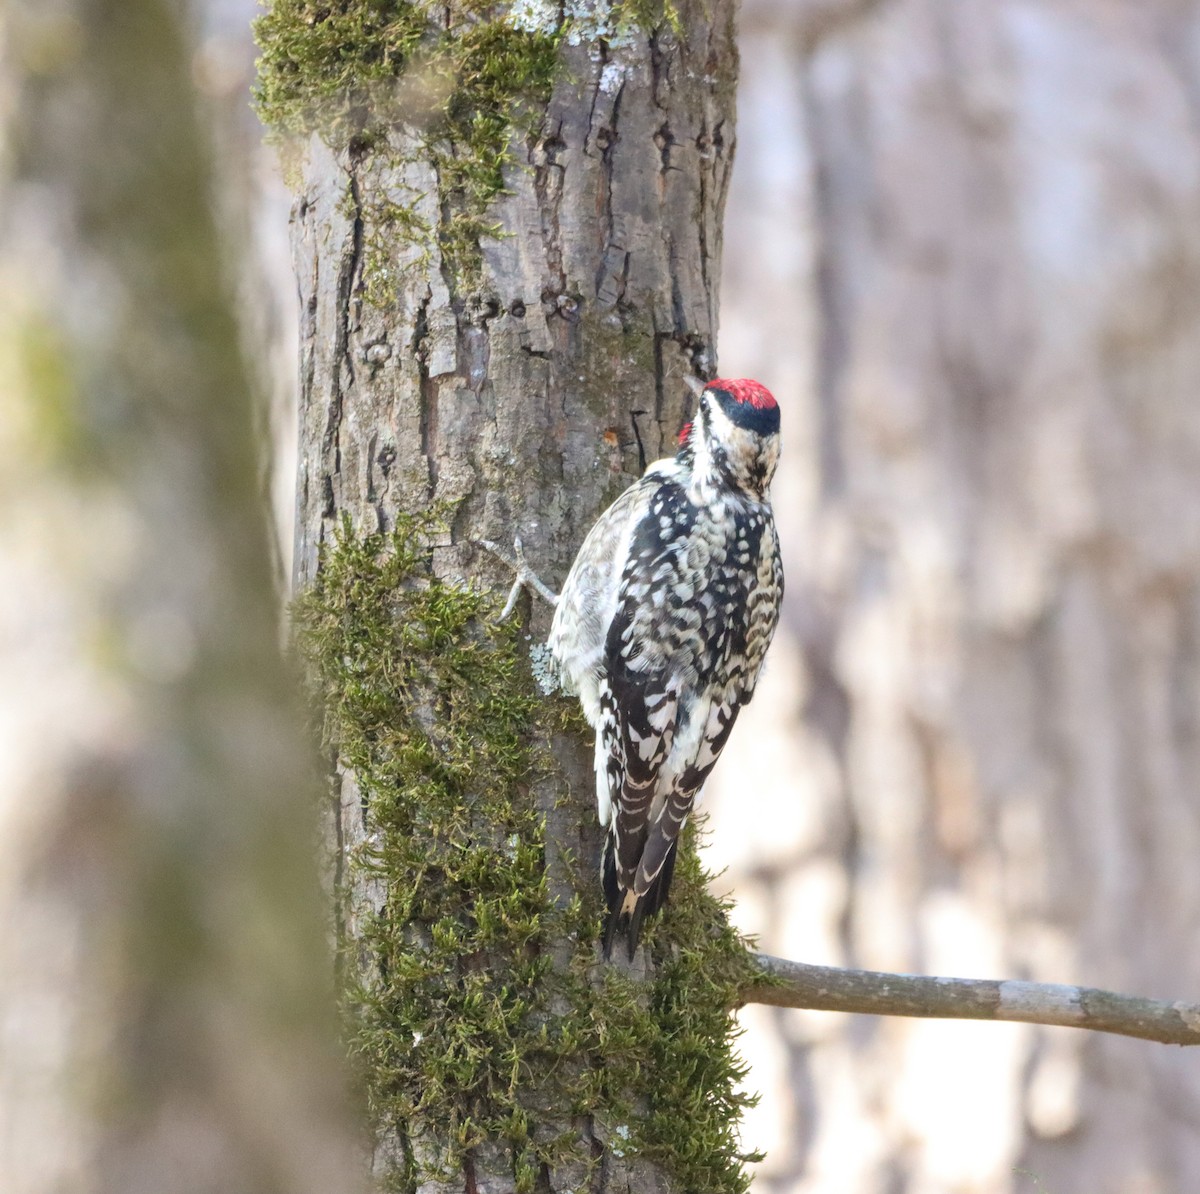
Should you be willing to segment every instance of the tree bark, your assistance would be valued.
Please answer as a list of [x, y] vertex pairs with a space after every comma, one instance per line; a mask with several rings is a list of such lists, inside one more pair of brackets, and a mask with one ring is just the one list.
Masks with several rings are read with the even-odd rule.
[[[399, 109], [366, 105], [369, 134], [340, 131], [334, 122], [290, 152], [299, 165], [293, 233], [302, 308], [301, 417], [295, 562], [297, 587], [321, 585], [325, 557], [345, 516], [357, 534], [392, 531], [406, 517], [436, 508], [445, 526], [430, 543], [430, 577], [447, 584], [482, 583], [506, 592], [513, 577], [477, 544], [484, 538], [508, 545], [519, 532], [531, 564], [556, 588], [594, 518], [650, 461], [670, 452], [692, 401], [684, 376], [713, 373], [723, 210], [733, 152], [733, 4], [723, 1], [669, 5], [670, 17], [639, 25], [630, 6], [599, 4], [563, 27], [545, 5], [502, 6], [484, 18], [451, 4], [430, 54], [455, 53], [461, 38], [524, 33], [556, 39], [557, 58], [550, 87], [540, 98], [512, 96], [502, 194], [491, 196], [475, 261], [456, 236], [471, 199], [455, 188], [471, 150], [445, 131], [466, 84], [461, 69], [442, 93], [418, 58], [397, 68], [405, 98]], [[590, 740], [574, 728], [543, 731], [553, 753], [532, 792], [545, 823], [546, 866], [558, 906], [595, 887], [599, 853]], [[638, 1151], [626, 1125], [604, 1121], [604, 1098], [585, 1115], [534, 1116], [533, 1137], [572, 1133], [591, 1157], [587, 1166], [557, 1167], [539, 1147], [538, 1189], [683, 1189], [685, 1179], [658, 1153]], [[343, 931], [352, 942], [392, 915], [401, 875], [356, 870], [354, 863], [378, 838], [380, 797], [367, 792], [342, 753], [331, 833], [337, 844], [338, 881], [350, 888]], [[403, 1117], [378, 1132], [376, 1172], [408, 1167], [408, 1188], [511, 1189], [522, 1153], [491, 1137], [465, 1150], [458, 1175], [433, 1173], [441, 1141], [417, 1149]], [[528, 638], [543, 639], [550, 620], [546, 608], [521, 606]], [[279, 23], [262, 25], [259, 36], [269, 57], [287, 46]], [[576, 944], [564, 939], [542, 945], [561, 969]], [[384, 982], [370, 952], [362, 960], [367, 985]], [[530, 25], [530, 9], [549, 13], [547, 26]], [[641, 1112], [676, 1118], [671, 1109], [642, 1105]], [[577, 1061], [586, 1069], [606, 1062], [597, 1054]], [[289, 19], [279, 3], [270, 21]]]
[[[811, 430], [789, 438], [776, 504], [789, 572], [789, 605], [774, 655], [780, 725], [740, 723], [715, 784], [756, 766], [744, 748], [779, 759], [786, 783], [760, 786], [770, 836], [747, 829], [741, 789], [727, 818], [714, 791], [715, 841], [747, 841], [743, 864], [726, 849], [744, 925], [772, 954], [891, 971], [995, 975], [1191, 999], [1198, 987], [1197, 793], [1200, 489], [1195, 318], [1200, 240], [1194, 10], [1178, 6], [899, 3], [746, 4], [744, 55], [759, 65], [743, 84], [742, 148], [761, 126], [772, 169], [761, 169], [757, 204], [731, 223], [722, 355], [802, 396], [785, 424]], [[1038, 1189], [1188, 1192], [1200, 1187], [1200, 1080], [1191, 1052], [1062, 1029], [865, 1021], [786, 1011], [751, 1015], [772, 1037], [746, 1043], [766, 1095], [754, 1125], [769, 1153], [762, 1177], [782, 1188], [1020, 1191]], [[782, 691], [790, 651], [804, 664], [802, 692]], [[755, 186], [755, 153], [740, 157], [738, 185]]]
[[[490, 210], [498, 235], [485, 239], [483, 276], [469, 294], [453, 289], [436, 238], [383, 244], [384, 261], [365, 259], [366, 238], [389, 231], [372, 226], [377, 205], [392, 195], [411, 200], [431, 229], [439, 228], [439, 180], [419, 140], [401, 126], [389, 129], [389, 148], [364, 156], [311, 140], [296, 210], [294, 240], [304, 316], [296, 575], [301, 586], [316, 573], [318, 551], [343, 511], [360, 527], [388, 528], [395, 514], [446, 501], [455, 508], [454, 535], [434, 553], [438, 575], [503, 577], [497, 565], [473, 546], [478, 537], [509, 541], [519, 529], [534, 565], [561, 577], [597, 512], [650, 461], [670, 452], [687, 411], [686, 373], [711, 374], [714, 362], [722, 213], [732, 159], [734, 47], [729, 4], [719, 4], [710, 20], [691, 10], [678, 38], [668, 26], [612, 46], [596, 34], [564, 47], [553, 94], [531, 137], [517, 136], [504, 176], [508, 193]], [[368, 267], [395, 279], [391, 301], [380, 307], [365, 300]]]
[[0, 441], [6, 462], [0, 484], [0, 653], [4, 678], [0, 709], [0, 1187], [15, 1194], [61, 1191], [350, 1191], [360, 1187], [353, 1162], [359, 1147], [346, 1103], [311, 842], [315, 826], [312, 774], [280, 653], [263, 506], [257, 499], [250, 401], [220, 268], [222, 249], [210, 212], [211, 173], [189, 78], [189, 45], [177, 6], [152, 0], [65, 0], [4, 10], [5, 142], [0, 249]]

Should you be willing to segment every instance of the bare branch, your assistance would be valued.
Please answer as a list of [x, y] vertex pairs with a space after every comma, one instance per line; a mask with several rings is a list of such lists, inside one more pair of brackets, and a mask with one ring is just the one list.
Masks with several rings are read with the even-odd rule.
[[761, 954], [755, 956], [763, 978], [747, 985], [742, 992], [742, 1004], [759, 1003], [773, 1006], [912, 1017], [1013, 1021], [1058, 1026], [1069, 1026], [1179, 1045], [1200, 1045], [1200, 1004], [1163, 1001], [1083, 987], [1010, 980], [997, 981], [897, 974], [809, 965]]

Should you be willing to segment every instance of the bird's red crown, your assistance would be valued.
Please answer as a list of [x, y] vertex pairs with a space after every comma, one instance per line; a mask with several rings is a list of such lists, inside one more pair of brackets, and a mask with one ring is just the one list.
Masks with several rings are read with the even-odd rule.
[[739, 403], [748, 405], [759, 410], [767, 410], [776, 408], [777, 404], [772, 394], [760, 383], [752, 379], [718, 379], [708, 381], [706, 388], [723, 390]]

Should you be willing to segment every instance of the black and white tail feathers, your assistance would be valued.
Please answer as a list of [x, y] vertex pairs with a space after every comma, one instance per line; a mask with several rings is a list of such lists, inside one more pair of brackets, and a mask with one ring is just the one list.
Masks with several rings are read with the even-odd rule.
[[644, 894], [638, 896], [631, 890], [622, 888], [618, 876], [615, 834], [610, 830], [606, 838], [602, 863], [602, 879], [608, 914], [603, 940], [603, 954], [606, 961], [610, 959], [613, 946], [619, 934], [624, 936], [629, 960], [633, 961], [639, 941], [642, 924], [645, 917], [657, 913], [666, 902], [674, 870], [678, 841], [672, 841], [661, 868]]

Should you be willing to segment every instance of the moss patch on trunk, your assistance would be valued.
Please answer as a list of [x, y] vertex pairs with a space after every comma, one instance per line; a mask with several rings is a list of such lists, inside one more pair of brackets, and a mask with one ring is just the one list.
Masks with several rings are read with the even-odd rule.
[[[260, 51], [255, 101], [262, 121], [282, 138], [318, 132], [335, 150], [398, 156], [392, 129], [402, 128], [437, 174], [441, 216], [437, 230], [396, 205], [370, 212], [376, 235], [421, 245], [435, 237], [452, 280], [465, 295], [478, 284], [481, 264], [480, 238], [497, 232], [486, 212], [504, 189], [503, 169], [513, 160], [513, 135], [536, 132], [561, 66], [559, 51], [564, 40], [609, 40], [678, 20], [673, 3], [656, 0], [619, 0], [567, 18], [559, 5], [532, 0], [509, 3], [457, 0], [448, 4], [422, 0], [272, 0], [254, 27]], [[387, 292], [377, 284], [369, 289], [375, 297]]]
[[[741, 1192], [748, 1184], [737, 1137], [743, 1069], [733, 1050], [737, 990], [751, 973], [749, 955], [709, 892], [691, 841], [682, 853], [670, 906], [645, 935], [656, 969], [646, 983], [598, 960], [600, 901], [594, 859], [580, 862], [571, 899], [554, 901], [545, 869], [545, 824], [530, 787], [554, 765], [545, 752], [546, 730], [574, 717], [574, 702], [537, 696], [516, 630], [496, 624], [492, 595], [430, 576], [424, 524], [403, 517], [392, 535], [359, 538], [346, 525], [324, 557], [317, 581], [295, 604], [295, 631], [321, 714], [325, 745], [340, 769], [352, 770], [365, 807], [367, 845], [345, 861], [340, 899], [353, 901], [360, 936], [341, 940], [349, 1045], [361, 1072], [374, 1132], [392, 1158], [388, 1186], [407, 1192], [432, 1179], [461, 1175], [501, 1151], [517, 1192], [530, 1194], [571, 1171], [585, 1178], [600, 1160], [579, 1127], [583, 1116], [614, 1156], [644, 1155], [662, 1166], [680, 1190]], [[585, 803], [579, 816], [594, 816], [594, 794], [563, 795]]]

